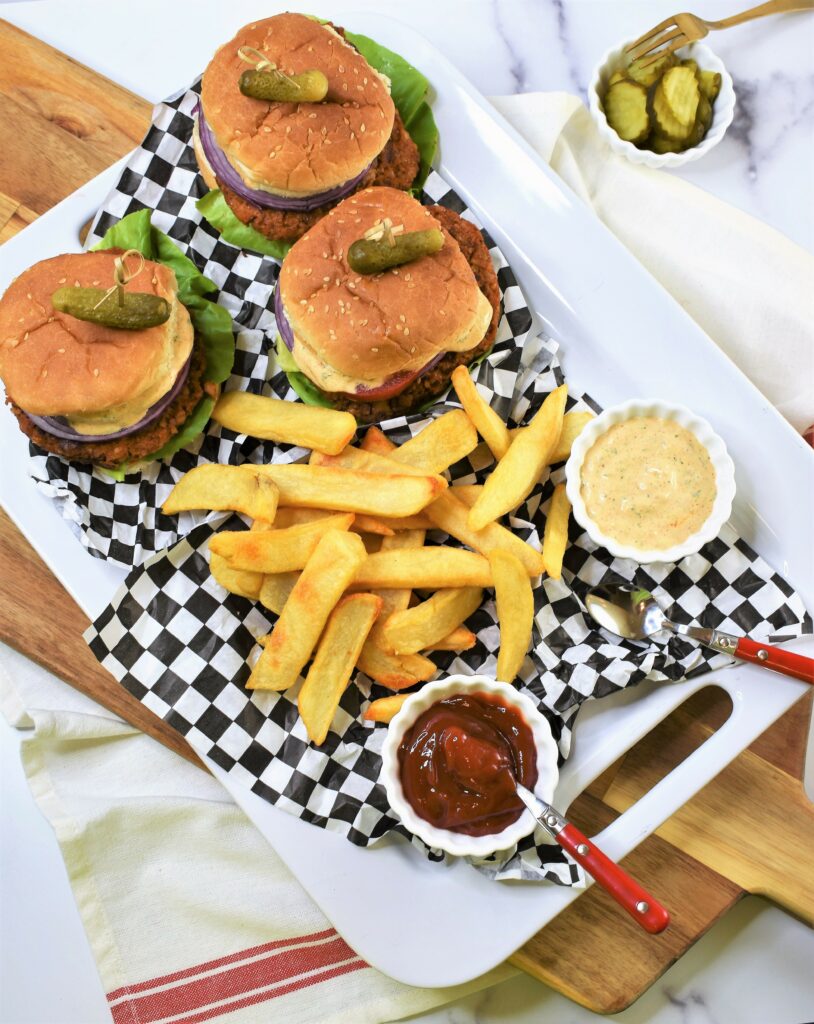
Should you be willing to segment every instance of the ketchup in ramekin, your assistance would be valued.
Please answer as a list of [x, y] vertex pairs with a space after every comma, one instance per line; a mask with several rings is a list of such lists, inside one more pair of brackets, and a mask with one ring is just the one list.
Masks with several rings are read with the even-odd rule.
[[526, 809], [515, 792], [514, 779], [533, 792], [538, 777], [536, 748], [532, 731], [518, 708], [506, 705], [497, 697], [484, 692], [458, 694], [442, 699], [425, 710], [405, 733], [398, 750], [399, 773], [404, 796], [417, 815], [437, 828], [477, 836], [499, 833], [516, 821]]

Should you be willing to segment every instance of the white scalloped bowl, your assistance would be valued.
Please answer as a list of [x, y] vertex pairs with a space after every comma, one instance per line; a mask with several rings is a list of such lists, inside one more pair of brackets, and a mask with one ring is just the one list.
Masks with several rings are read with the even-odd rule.
[[722, 77], [721, 91], [713, 104], [713, 121], [705, 137], [699, 144], [680, 153], [658, 154], [646, 149], [640, 149], [632, 143], [621, 139], [616, 132], [607, 122], [602, 101], [610, 77], [617, 70], [624, 69], [628, 63], [625, 53], [627, 41], [610, 49], [604, 56], [594, 72], [588, 88], [589, 111], [600, 133], [614, 151], [632, 162], [654, 168], [675, 168], [701, 158], [720, 142], [733, 120], [736, 97], [732, 79], [720, 58], [707, 46], [699, 42], [692, 43], [676, 52], [683, 59], [693, 58], [701, 69], [719, 72]]
[[[734, 465], [723, 441], [713, 430], [709, 423], [685, 407], [654, 400], [638, 400], [634, 399], [606, 410], [587, 424], [574, 442], [566, 466], [566, 491], [576, 521], [586, 530], [593, 541], [616, 557], [628, 558], [640, 563], [673, 562], [696, 552], [705, 544], [717, 536], [730, 516], [735, 493]], [[588, 513], [581, 492], [581, 472], [585, 455], [601, 435], [620, 422], [640, 417], [656, 417], [676, 422], [690, 431], [707, 450], [715, 471], [716, 495], [710, 514], [700, 529], [683, 542], [661, 550], [636, 548], [617, 541], [603, 533]]]
[[411, 695], [390, 723], [382, 752], [383, 765], [381, 776], [391, 807], [408, 830], [419, 837], [429, 846], [456, 856], [482, 857], [509, 848], [534, 831], [536, 822], [532, 815], [524, 812], [515, 822], [501, 832], [483, 836], [471, 836], [436, 827], [417, 815], [404, 796], [398, 764], [398, 750], [405, 733], [426, 709], [443, 699], [456, 694], [482, 692], [495, 696], [505, 704], [518, 709], [531, 730], [537, 753], [538, 779], [533, 791], [539, 798], [550, 804], [558, 778], [558, 751], [549, 724], [530, 699], [508, 684], [480, 676], [455, 675], [426, 684], [422, 689]]

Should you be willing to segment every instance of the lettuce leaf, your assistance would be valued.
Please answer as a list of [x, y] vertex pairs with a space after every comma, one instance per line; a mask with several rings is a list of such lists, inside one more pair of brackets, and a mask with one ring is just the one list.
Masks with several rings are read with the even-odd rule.
[[[438, 132], [431, 109], [426, 100], [430, 84], [424, 75], [399, 55], [367, 37], [345, 30], [345, 38], [355, 46], [370, 65], [390, 79], [392, 98], [409, 134], [419, 149], [420, 159], [419, 171], [411, 189], [412, 194], [418, 195], [429, 173], [438, 146]], [[240, 221], [230, 209], [220, 190], [212, 190], [195, 203], [202, 216], [231, 244], [281, 260], [291, 247], [289, 243], [272, 240]]]
[[305, 404], [332, 408], [331, 404], [323, 392], [300, 370], [293, 356], [282, 340], [278, 338], [276, 357], [279, 368], [284, 371], [292, 388]]
[[[94, 250], [111, 248], [136, 249], [146, 258], [169, 266], [177, 277], [179, 299], [188, 310], [197, 336], [202, 343], [206, 359], [204, 379], [221, 384], [229, 378], [234, 360], [235, 345], [231, 318], [227, 310], [204, 296], [218, 290], [216, 284], [205, 277], [168, 236], [152, 225], [150, 210], [144, 209], [128, 215], [108, 230]], [[124, 464], [106, 473], [117, 480], [123, 480], [127, 473], [135, 472], [143, 462], [167, 458], [189, 445], [206, 426], [214, 406], [213, 398], [203, 397], [178, 432], [164, 446], [135, 465]]]
[[210, 191], [197, 201], [196, 207], [202, 215], [221, 235], [229, 243], [239, 248], [246, 249], [281, 260], [291, 247], [290, 243], [270, 239], [239, 220], [228, 205], [220, 189]]

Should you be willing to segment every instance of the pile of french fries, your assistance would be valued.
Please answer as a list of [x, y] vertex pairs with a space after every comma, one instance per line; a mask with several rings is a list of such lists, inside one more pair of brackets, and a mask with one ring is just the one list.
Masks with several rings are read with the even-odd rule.
[[[396, 447], [377, 426], [369, 428], [359, 447], [352, 446], [357, 424], [351, 414], [238, 392], [223, 395], [212, 414], [217, 422], [239, 433], [312, 449], [309, 463], [195, 467], [179, 481], [162, 507], [167, 515], [198, 509], [237, 511], [253, 520], [250, 530], [218, 532], [209, 543], [212, 576], [228, 591], [259, 603], [279, 617], [270, 633], [259, 641], [262, 649], [247, 683], [249, 690], [287, 690], [305, 673], [297, 704], [311, 741], [322, 744], [355, 667], [396, 694], [370, 703], [364, 718], [389, 723], [406, 698], [402, 691], [433, 678], [437, 667], [427, 655], [436, 650], [463, 651], [477, 642], [464, 622], [482, 605], [484, 588], [494, 589], [501, 636], [496, 675], [510, 683], [519, 672], [530, 644], [534, 611], [532, 580], [544, 572], [559, 579], [566, 542], [570, 507], [562, 484], [555, 489], [540, 553], [497, 520], [526, 500], [547, 465], [567, 459], [572, 443], [591, 415], [565, 412], [566, 386], [554, 390], [527, 426], [511, 431], [481, 396], [465, 367], [458, 367], [451, 378], [462, 407], [441, 415], [405, 444]], [[476, 449], [481, 436], [497, 461], [484, 485], [450, 485], [443, 472]], [[465, 547], [424, 546], [428, 530], [441, 530]]]

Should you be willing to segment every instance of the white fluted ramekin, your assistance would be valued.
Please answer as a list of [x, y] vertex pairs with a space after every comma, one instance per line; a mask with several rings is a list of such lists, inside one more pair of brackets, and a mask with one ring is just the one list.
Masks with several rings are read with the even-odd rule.
[[530, 699], [508, 684], [480, 676], [455, 675], [425, 685], [422, 689], [411, 695], [390, 723], [382, 752], [383, 765], [381, 776], [391, 807], [408, 830], [416, 835], [431, 847], [458, 856], [482, 857], [511, 847], [534, 830], [537, 821], [528, 813], [524, 813], [511, 825], [499, 833], [481, 836], [472, 836], [436, 827], [417, 815], [405, 798], [400, 778], [398, 759], [398, 749], [406, 732], [423, 712], [443, 699], [459, 694], [481, 692], [494, 696], [507, 705], [518, 709], [531, 730], [537, 754], [538, 779], [533, 791], [539, 798], [550, 804], [558, 778], [557, 746], [547, 721]]
[[674, 168], [700, 158], [720, 142], [734, 118], [735, 93], [732, 79], [721, 60], [705, 45], [699, 42], [693, 43], [676, 52], [681, 59], [694, 59], [701, 69], [720, 73], [722, 78], [721, 90], [712, 105], [713, 119], [705, 138], [698, 144], [680, 153], [658, 154], [621, 139], [614, 129], [608, 124], [603, 107], [603, 98], [610, 78], [616, 70], [623, 70], [629, 62], [624, 49], [630, 43], [626, 42], [610, 49], [595, 70], [588, 88], [589, 110], [600, 133], [615, 152], [638, 164], [642, 164], [652, 168]]
[[[576, 521], [586, 530], [593, 541], [617, 557], [628, 558], [640, 563], [673, 562], [696, 552], [705, 544], [717, 536], [730, 515], [735, 492], [734, 465], [723, 441], [713, 430], [708, 422], [685, 407], [654, 400], [632, 400], [608, 409], [589, 422], [574, 441], [566, 467], [566, 491]], [[585, 455], [601, 435], [620, 422], [640, 417], [655, 417], [676, 422], [691, 432], [707, 450], [715, 472], [716, 494], [711, 512], [701, 528], [681, 543], [660, 550], [635, 548], [608, 537], [590, 517], [581, 494], [581, 472]]]

